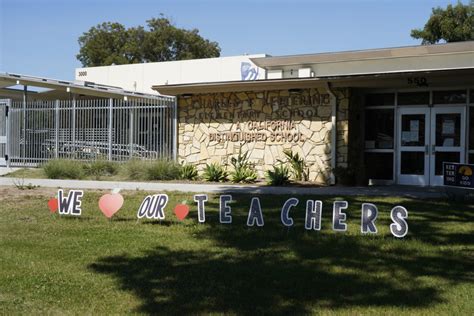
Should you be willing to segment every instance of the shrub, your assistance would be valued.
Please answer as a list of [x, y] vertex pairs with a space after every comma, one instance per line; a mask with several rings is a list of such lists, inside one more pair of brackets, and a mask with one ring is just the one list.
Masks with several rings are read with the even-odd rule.
[[147, 178], [147, 170], [150, 163], [146, 161], [134, 159], [130, 160], [124, 164], [124, 168], [127, 178], [134, 180], [146, 180]]
[[181, 165], [174, 161], [170, 160], [158, 160], [150, 163], [147, 170], [147, 180], [170, 180], [179, 179], [181, 175]]
[[290, 183], [289, 178], [289, 168], [283, 165], [279, 165], [281, 166], [274, 166], [273, 172], [272, 170], [268, 170], [266, 173], [267, 177], [267, 184], [271, 185], [276, 186], [284, 185]]
[[181, 176], [181, 165], [171, 160], [165, 160], [167, 159], [152, 161], [138, 160], [134, 159], [127, 162], [124, 167], [126, 174], [129, 179], [138, 180], [170, 180], [179, 179]]
[[257, 177], [256, 172], [252, 169], [250, 164], [248, 160], [248, 152], [243, 154], [240, 150], [237, 157], [231, 157], [231, 163], [234, 169], [230, 174], [231, 181], [235, 183], [252, 183], [256, 181]]
[[192, 180], [196, 180], [198, 177], [198, 173], [195, 165], [185, 164], [184, 163], [181, 167], [181, 178], [183, 179]]
[[211, 163], [213, 164], [206, 164], [206, 166], [204, 170], [203, 177], [206, 181], [215, 182], [222, 182], [227, 180], [227, 173], [224, 168], [224, 167], [216, 163]]
[[298, 153], [294, 154], [291, 150], [284, 150], [283, 152], [287, 160], [291, 167], [291, 172], [293, 176], [296, 181], [308, 181], [309, 177], [309, 170], [302, 156], [301, 158]]
[[83, 163], [78, 161], [62, 159], [57, 159], [49, 161], [43, 165], [43, 169], [46, 175], [50, 179], [80, 179], [84, 177]]
[[118, 173], [119, 167], [118, 163], [110, 161], [104, 160], [98, 160], [88, 163], [83, 166], [85, 171], [86, 175], [92, 176], [96, 179], [100, 179], [101, 176], [108, 176], [115, 175]]
[[231, 181], [235, 183], [253, 183], [257, 180], [257, 175], [255, 171], [250, 169], [239, 169], [232, 172], [231, 173]]

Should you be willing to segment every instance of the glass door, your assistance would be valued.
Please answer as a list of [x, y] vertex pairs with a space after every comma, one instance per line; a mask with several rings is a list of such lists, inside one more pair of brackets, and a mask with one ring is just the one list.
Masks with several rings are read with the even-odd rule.
[[398, 183], [410, 185], [429, 185], [430, 158], [429, 154], [430, 132], [430, 108], [426, 107], [424, 108], [400, 108], [398, 112], [398, 133], [399, 131], [397, 156]]
[[442, 185], [443, 181], [442, 175], [443, 169], [443, 162], [453, 162], [464, 163], [465, 153], [465, 107], [447, 107], [439, 108], [435, 107], [431, 109], [431, 132], [430, 161], [430, 185]]

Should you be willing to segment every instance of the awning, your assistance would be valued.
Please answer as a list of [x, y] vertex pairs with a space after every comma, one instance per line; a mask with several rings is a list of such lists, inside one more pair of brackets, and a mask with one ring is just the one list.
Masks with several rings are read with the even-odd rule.
[[98, 84], [91, 82], [58, 80], [31, 76], [5, 73], [0, 74], [0, 97], [5, 95], [5, 97], [18, 95], [21, 91], [6, 88], [20, 85], [43, 88], [49, 89], [46, 91], [34, 92], [34, 97], [39, 99], [66, 98], [72, 94], [104, 98], [125, 98], [129, 99], [142, 98], [150, 98], [154, 99], [163, 97], [157, 95], [135, 92], [125, 90], [119, 87], [114, 87]]
[[177, 96], [181, 95], [232, 92], [296, 89], [325, 87], [329, 81], [333, 87], [384, 88], [394, 89], [407, 87], [407, 78], [416, 76], [417, 77], [422, 76], [430, 79], [429, 82], [432, 87], [447, 86], [453, 86], [453, 85], [470, 87], [474, 86], [474, 68], [462, 69], [431, 71], [403, 72], [363, 75], [334, 76], [311, 78], [300, 78], [261, 80], [249, 81], [215, 82], [192, 84], [166, 85], [156, 85], [151, 88], [164, 95]]

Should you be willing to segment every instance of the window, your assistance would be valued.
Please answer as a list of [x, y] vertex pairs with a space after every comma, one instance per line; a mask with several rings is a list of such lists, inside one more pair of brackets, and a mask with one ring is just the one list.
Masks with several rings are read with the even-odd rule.
[[365, 105], [368, 106], [379, 106], [390, 105], [394, 105], [395, 101], [395, 94], [393, 93], [376, 93], [374, 94], [367, 94], [365, 98]]
[[399, 93], [398, 96], [398, 105], [428, 105], [429, 103], [429, 92], [409, 92], [407, 93]]
[[366, 111], [365, 120], [365, 149], [394, 149], [394, 109], [371, 109]]
[[387, 93], [374, 93], [365, 95], [365, 106], [366, 106], [364, 123], [365, 133], [364, 145], [365, 149], [364, 158], [365, 169], [367, 178], [371, 180], [376, 180], [389, 181], [393, 180], [394, 145], [395, 93]]
[[365, 155], [365, 164], [366, 174], [368, 179], [384, 180], [393, 180], [393, 153], [366, 152]]
[[[474, 106], [470, 106], [469, 109], [469, 127], [468, 131], [469, 143], [469, 163], [473, 164], [474, 162]], [[474, 99], [471, 99], [471, 101], [474, 101]]]
[[467, 91], [465, 90], [458, 90], [454, 91], [437, 91], [433, 92], [433, 104], [465, 104], [467, 101]]

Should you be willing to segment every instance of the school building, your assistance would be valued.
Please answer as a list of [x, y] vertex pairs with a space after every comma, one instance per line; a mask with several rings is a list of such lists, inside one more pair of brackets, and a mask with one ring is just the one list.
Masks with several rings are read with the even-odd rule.
[[[144, 151], [158, 151], [165, 146], [169, 157], [194, 164], [201, 170], [209, 162], [229, 163], [231, 157], [246, 151], [260, 176], [284, 159], [283, 150], [290, 150], [302, 156], [308, 164], [310, 181], [321, 183], [335, 183], [335, 175], [346, 173], [355, 177], [358, 183], [387, 184], [442, 185], [442, 162], [474, 163], [474, 41], [445, 44], [273, 57], [265, 54], [173, 62], [86, 68], [76, 69], [76, 79], [106, 87], [122, 88], [129, 102], [141, 93], [148, 98], [174, 97], [172, 113], [165, 117], [158, 111], [154, 120], [145, 110], [142, 124], [126, 110], [127, 104], [122, 104], [123, 118], [119, 127], [113, 129], [114, 117], [101, 127], [108, 135], [103, 141], [115, 142], [119, 130], [128, 135], [122, 142], [125, 147], [124, 156], [133, 157], [129, 149], [141, 146]], [[140, 133], [149, 135], [147, 141], [162, 145], [148, 148], [146, 142], [137, 143], [134, 137]], [[168, 133], [166, 144], [160, 143], [158, 134]], [[114, 159], [114, 146], [106, 148], [110, 159]], [[115, 101], [111, 101], [109, 114], [113, 113]]]

